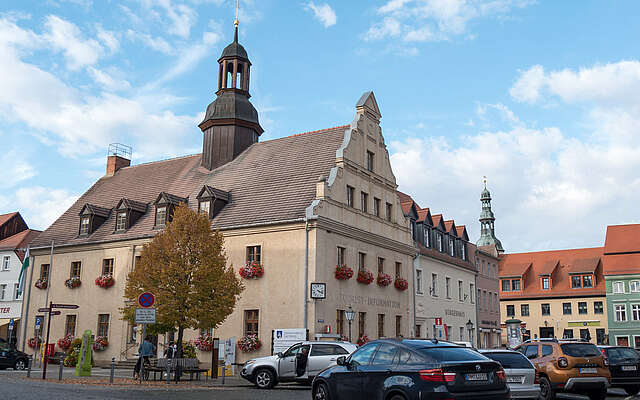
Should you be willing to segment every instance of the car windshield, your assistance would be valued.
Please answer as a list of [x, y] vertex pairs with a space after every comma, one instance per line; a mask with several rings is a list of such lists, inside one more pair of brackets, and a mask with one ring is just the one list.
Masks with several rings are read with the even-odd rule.
[[561, 344], [560, 346], [564, 354], [569, 356], [576, 357], [590, 357], [597, 356], [601, 354], [596, 346], [592, 344], [584, 343], [570, 343], [566, 344]]
[[476, 361], [487, 360], [484, 356], [477, 352], [468, 348], [454, 347], [425, 347], [425, 348], [416, 349], [420, 354], [426, 357], [430, 361], [442, 362], [451, 361]]
[[520, 353], [494, 352], [496, 353], [483, 353], [483, 355], [498, 362], [506, 369], [534, 369], [533, 365]]

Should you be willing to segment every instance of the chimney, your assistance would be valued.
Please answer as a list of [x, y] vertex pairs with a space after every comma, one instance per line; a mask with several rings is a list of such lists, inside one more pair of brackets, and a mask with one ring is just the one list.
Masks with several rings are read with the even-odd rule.
[[109, 145], [108, 152], [106, 171], [106, 176], [112, 176], [121, 168], [130, 166], [130, 162], [132, 149], [131, 147], [123, 144], [117, 143], [113, 143]]

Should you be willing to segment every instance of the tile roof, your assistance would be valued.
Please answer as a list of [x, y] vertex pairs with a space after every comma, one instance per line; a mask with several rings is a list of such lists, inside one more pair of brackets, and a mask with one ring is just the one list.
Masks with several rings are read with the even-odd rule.
[[632, 254], [605, 255], [603, 261], [604, 274], [608, 276], [613, 275], [640, 274], [640, 253], [636, 253]]
[[406, 202], [401, 202], [401, 204], [402, 210], [405, 215], [409, 215], [411, 212], [412, 206], [414, 205], [413, 201], [404, 201]]
[[200, 154], [125, 167], [117, 171], [115, 175], [102, 177], [90, 188], [61, 216], [33, 242], [32, 247], [47, 246], [54, 240], [57, 245], [110, 241], [154, 236], [154, 214], [151, 207], [126, 232], [114, 233], [116, 213], [111, 213], [104, 223], [87, 238], [78, 238], [79, 211], [87, 203], [107, 209], [115, 207], [121, 199], [126, 198], [142, 203], [152, 204], [163, 191], [179, 197], [188, 198], [190, 206], [195, 209], [197, 205], [197, 196], [204, 185], [231, 193], [232, 199], [212, 221], [212, 225], [222, 229], [236, 226], [304, 218], [306, 208], [315, 197], [317, 176], [328, 175], [331, 168], [335, 165], [336, 151], [342, 143], [347, 125], [329, 129], [300, 134], [254, 144], [232, 161], [211, 171], [200, 167]]
[[425, 221], [429, 215], [429, 208], [418, 209], [418, 222], [425, 222]]
[[538, 276], [547, 275], [551, 275], [555, 270], [559, 263], [559, 260], [555, 259], [553, 260], [547, 261], [544, 263], [542, 265], [538, 270]]
[[528, 271], [531, 266], [531, 262], [525, 262], [523, 263], [514, 263], [506, 264], [502, 267], [500, 269], [499, 273], [499, 277], [522, 277]]
[[[421, 244], [422, 243], [417, 242], [418, 249], [421, 255], [422, 255], [437, 259], [448, 263], [457, 265], [464, 268], [475, 272], [475, 267], [471, 261], [467, 261], [460, 258], [450, 256], [449, 254], [437, 251], [437, 250], [432, 248], [428, 248]], [[470, 249], [469, 254], [473, 253]]]
[[439, 226], [443, 218], [442, 214], [435, 214], [437, 215], [432, 215], [433, 225], [434, 227]]
[[455, 227], [455, 223], [454, 220], [449, 220], [444, 222], [445, 226], [445, 231], [448, 233], [452, 233], [453, 235], [457, 235], [457, 230], [453, 229]]
[[26, 229], [16, 234], [4, 239], [0, 241], [0, 251], [15, 250], [20, 260], [22, 262], [25, 252], [23, 249], [35, 238], [41, 233], [41, 231], [30, 229]]
[[[499, 277], [516, 276], [512, 271], [521, 270], [522, 265], [531, 264], [530, 268], [523, 276], [524, 283], [522, 291], [514, 292], [500, 292], [501, 299], [535, 298], [554, 297], [574, 297], [594, 295], [599, 296], [605, 296], [605, 283], [602, 265], [599, 261], [603, 255], [603, 247], [590, 248], [563, 250], [507, 254], [502, 255], [499, 264]], [[584, 289], [572, 289], [570, 285], [571, 281], [569, 270], [584, 269], [586, 265], [591, 265], [598, 260], [595, 270], [595, 287]], [[541, 272], [549, 270], [549, 265], [557, 261], [559, 264], [552, 276], [552, 288], [548, 290], [542, 290], [539, 276]]]
[[605, 254], [640, 252], [640, 224], [629, 224], [627, 225], [612, 225], [607, 227], [604, 251]]
[[567, 273], [571, 274], [588, 273], [594, 273], [601, 260], [601, 257], [591, 257], [593, 258], [578, 259], [574, 260], [571, 265], [567, 266]]
[[456, 227], [456, 232], [459, 238], [463, 236], [466, 229], [465, 225], [461, 225]]

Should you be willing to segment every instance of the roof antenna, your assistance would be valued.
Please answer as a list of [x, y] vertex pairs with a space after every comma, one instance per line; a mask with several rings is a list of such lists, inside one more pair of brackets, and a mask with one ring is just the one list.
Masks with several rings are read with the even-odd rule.
[[239, 14], [239, 8], [240, 8], [239, 4], [239, 0], [236, 0], [236, 10], [234, 24], [235, 28], [234, 37], [234, 42], [237, 43], [238, 41], [238, 32], [239, 18], [238, 20]]

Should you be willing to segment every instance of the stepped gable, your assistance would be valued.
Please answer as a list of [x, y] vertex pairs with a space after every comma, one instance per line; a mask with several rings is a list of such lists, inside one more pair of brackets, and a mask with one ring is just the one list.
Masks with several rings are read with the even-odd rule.
[[212, 221], [213, 226], [223, 229], [235, 226], [290, 220], [304, 217], [306, 208], [315, 197], [316, 180], [319, 175], [328, 175], [330, 170], [335, 164], [336, 151], [342, 143], [347, 125], [333, 128], [295, 135], [273, 140], [255, 143], [235, 159], [211, 171], [200, 166], [201, 158], [200, 154], [120, 168], [113, 176], [102, 177], [60, 217], [32, 243], [32, 247], [48, 247], [53, 239], [56, 246], [152, 237], [159, 231], [154, 229], [154, 206], [149, 206], [146, 212], [125, 232], [115, 233], [115, 212], [111, 212], [105, 222], [87, 237], [78, 237], [79, 221], [79, 212], [86, 203], [108, 209], [114, 209], [122, 198], [152, 205], [162, 191], [188, 199], [191, 209], [197, 208], [197, 195], [205, 184], [230, 193], [232, 200]]

